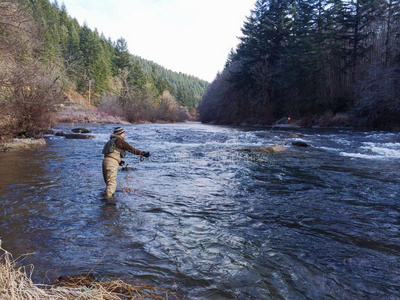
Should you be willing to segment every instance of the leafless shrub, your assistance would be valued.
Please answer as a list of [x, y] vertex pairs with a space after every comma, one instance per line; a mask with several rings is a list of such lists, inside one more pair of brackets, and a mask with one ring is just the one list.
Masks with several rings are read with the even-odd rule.
[[179, 105], [172, 95], [167, 91], [165, 91], [162, 96], [158, 105], [155, 110], [156, 114], [156, 119], [159, 120], [173, 122], [180, 122], [188, 120], [190, 117], [187, 109]]
[[317, 120], [316, 124], [326, 127], [331, 126], [342, 126], [340, 127], [349, 126], [351, 123], [351, 119], [348, 113], [339, 113], [335, 114], [331, 112], [327, 112]]
[[142, 94], [136, 93], [132, 93], [126, 97], [121, 99], [123, 109], [124, 109], [127, 120], [132, 123], [136, 122], [145, 121], [155, 121], [154, 114], [154, 104], [153, 99], [151, 95], [146, 93]]
[[117, 95], [113, 94], [105, 94], [100, 100], [99, 109], [109, 115], [116, 116], [125, 116], [125, 113], [121, 103], [120, 99]]
[[0, 135], [14, 136], [20, 134], [27, 136], [35, 136], [39, 134], [41, 129], [50, 126], [53, 120], [52, 115], [56, 108], [56, 104], [61, 100], [61, 90], [56, 73], [51, 70], [43, 68], [36, 60], [36, 51], [40, 43], [37, 28], [34, 23], [22, 1], [14, 0], [2, 0], [0, 4], [0, 103], [1, 107], [0, 114], [1, 119], [0, 126]]
[[54, 123], [53, 113], [56, 112], [57, 106], [62, 100], [62, 88], [54, 71], [44, 69], [40, 66], [34, 63], [30, 63], [22, 66], [18, 65], [8, 69], [7, 78], [7, 85], [3, 86], [0, 93], [0, 97], [2, 100], [2, 115], [11, 121], [3, 125], [1, 129], [2, 134], [7, 134], [15, 136], [24, 134], [27, 137], [33, 137], [39, 135], [42, 129], [50, 127]]
[[357, 84], [355, 88], [356, 96], [355, 111], [359, 117], [359, 125], [367, 127], [388, 128], [398, 127], [400, 124], [400, 86], [399, 88], [400, 78], [399, 70], [393, 67], [384, 67], [381, 65], [378, 64], [374, 65], [369, 65], [366, 69], [366, 75]]
[[[36, 26], [33, 26], [32, 18], [28, 15], [27, 10], [24, 6], [21, 1], [15, 0], [2, 0], [0, 3], [0, 54], [2, 59], [13, 60], [23, 60], [27, 54], [39, 45], [38, 32]], [[1, 83], [1, 77], [0, 79], [0, 85]]]
[[175, 122], [187, 121], [190, 117], [186, 108], [180, 106], [169, 92], [165, 91], [157, 103], [152, 95], [147, 93], [139, 93], [131, 91], [125, 94], [123, 98], [113, 94], [109, 94], [103, 97], [100, 101], [100, 110], [110, 115], [122, 117], [132, 123], [136, 122], [147, 121], [154, 122], [158, 121]]

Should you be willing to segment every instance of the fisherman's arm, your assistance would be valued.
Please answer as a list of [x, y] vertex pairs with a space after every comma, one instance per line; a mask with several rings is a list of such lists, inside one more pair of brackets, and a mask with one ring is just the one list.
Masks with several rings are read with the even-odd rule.
[[145, 156], [146, 152], [147, 153], [149, 152], [142, 151], [138, 149], [136, 149], [127, 143], [125, 140], [121, 139], [117, 139], [116, 144], [117, 147], [121, 149], [129, 152], [136, 155], [141, 155]]

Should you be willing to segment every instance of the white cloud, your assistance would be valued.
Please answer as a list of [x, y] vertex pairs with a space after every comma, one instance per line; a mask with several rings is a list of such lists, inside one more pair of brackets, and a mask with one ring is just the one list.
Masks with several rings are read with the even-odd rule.
[[235, 47], [238, 42], [237, 38], [241, 33], [240, 29], [245, 19], [254, 5], [255, 0], [115, 0], [111, 1], [89, 0], [63, 0], [70, 15], [78, 19], [82, 25], [85, 20], [90, 28], [94, 28], [115, 40], [120, 37], [124, 37], [128, 42], [130, 52], [160, 64], [170, 69], [197, 76], [210, 81], [214, 78], [217, 72], [222, 69], [230, 49]]

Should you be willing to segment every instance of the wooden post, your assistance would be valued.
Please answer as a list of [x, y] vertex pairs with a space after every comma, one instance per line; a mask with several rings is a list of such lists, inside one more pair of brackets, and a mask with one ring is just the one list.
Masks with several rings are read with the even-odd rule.
[[90, 78], [89, 83], [89, 106], [91, 106], [91, 85], [92, 81]]

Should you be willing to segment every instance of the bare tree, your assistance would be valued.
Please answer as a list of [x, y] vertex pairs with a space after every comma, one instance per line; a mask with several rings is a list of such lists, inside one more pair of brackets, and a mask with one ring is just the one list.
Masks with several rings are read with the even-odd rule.
[[357, 83], [355, 89], [357, 99], [354, 110], [359, 117], [359, 125], [368, 127], [383, 128], [395, 128], [400, 126], [400, 87], [399, 89], [400, 76], [399, 71], [394, 67], [383, 68], [381, 64], [376, 64], [374, 65], [369, 65], [368, 64], [365, 77]]
[[5, 58], [14, 61], [22, 58], [39, 45], [38, 32], [36, 27], [32, 19], [27, 12], [27, 8], [22, 5], [20, 1], [16, 0], [0, 0], [0, 54], [3, 60]]
[[[57, 110], [57, 105], [63, 101], [63, 91], [56, 72], [51, 70], [45, 69], [40, 66], [30, 63], [29, 65], [23, 66], [19, 66], [9, 73], [8, 80], [9, 84], [2, 89], [1, 97], [3, 98], [3, 113], [9, 120], [8, 124], [3, 124], [3, 133], [7, 133], [14, 136], [19, 135], [23, 135], [27, 137], [35, 137], [44, 129], [54, 124], [54, 114]], [[26, 76], [26, 73], [35, 74], [35, 76]]]
[[52, 125], [52, 115], [55, 111], [58, 103], [62, 100], [62, 87], [60, 83], [59, 76], [52, 68], [42, 66], [37, 58], [37, 49], [40, 44], [37, 28], [27, 12], [27, 8], [22, 5], [19, 0], [0, 0], [0, 101], [1, 107], [0, 118], [7, 121], [0, 124], [0, 135], [17, 136], [15, 135], [37, 136], [43, 128]]

